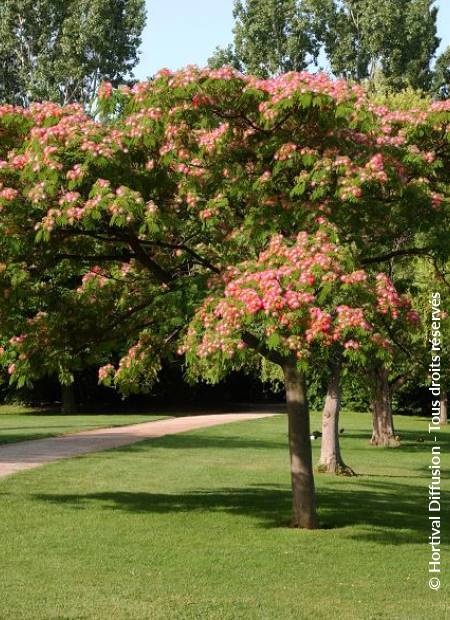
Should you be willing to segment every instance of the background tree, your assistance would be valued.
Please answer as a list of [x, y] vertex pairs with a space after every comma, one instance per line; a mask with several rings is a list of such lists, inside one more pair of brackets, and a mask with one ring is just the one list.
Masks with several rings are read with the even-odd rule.
[[106, 79], [117, 85], [131, 78], [133, 69], [138, 59], [138, 51], [145, 22], [145, 1], [140, 0], [5, 0], [0, 5], [0, 101], [27, 105], [31, 102], [47, 100], [65, 104], [76, 101], [86, 104], [92, 99], [101, 81]]
[[431, 86], [431, 75], [430, 63], [439, 44], [439, 39], [436, 34], [436, 21], [438, 9], [434, 5], [434, 0], [401, 0], [395, 3], [388, 0], [307, 0], [314, 26], [315, 35], [322, 44], [331, 69], [336, 76], [350, 78], [360, 81], [367, 79], [372, 81], [375, 77], [377, 70], [381, 70], [391, 88], [399, 90], [408, 85], [426, 90]]
[[217, 47], [214, 52], [212, 56], [208, 60], [208, 65], [213, 68], [218, 69], [223, 66], [231, 66], [239, 71], [243, 71], [243, 67], [240, 61], [235, 53], [232, 45], [231, 44], [224, 48]]
[[326, 61], [335, 76], [359, 81], [368, 80], [372, 83], [380, 71], [388, 87], [397, 91], [407, 86], [429, 90], [431, 86], [432, 74], [430, 64], [439, 44], [436, 27], [437, 8], [432, 0], [400, 0], [396, 3], [389, 0], [245, 0], [236, 0], [233, 14], [235, 18], [234, 37], [233, 45], [225, 49], [218, 49], [209, 62], [214, 66], [230, 64], [244, 71], [265, 77], [293, 70], [301, 70], [312, 63], [317, 65], [318, 59]]
[[[408, 379], [420, 384], [429, 392], [429, 387], [431, 383], [431, 374], [430, 365], [431, 361], [430, 340], [432, 336], [432, 309], [431, 298], [438, 296], [439, 300], [438, 307], [439, 329], [441, 336], [440, 351], [434, 353], [439, 355], [440, 393], [439, 397], [440, 403], [440, 414], [441, 424], [448, 424], [448, 394], [450, 383], [450, 349], [449, 345], [450, 329], [450, 321], [448, 310], [450, 299], [450, 266], [448, 261], [435, 260], [431, 264], [421, 260], [415, 260], [415, 292], [416, 304], [422, 314], [422, 334], [421, 341], [423, 353], [422, 358], [422, 364], [413, 368]], [[436, 400], [434, 394], [431, 400]]]
[[450, 95], [450, 46], [448, 46], [444, 52], [437, 58], [434, 69], [433, 84], [433, 89], [437, 96], [443, 99], [448, 99]]
[[291, 71], [299, 71], [306, 68], [317, 55], [318, 48], [310, 30], [308, 17], [303, 8], [303, 4], [297, 0], [235, 0], [233, 15], [235, 19], [234, 34], [234, 45], [224, 49], [218, 48], [208, 64], [217, 67], [228, 64], [252, 74], [265, 77]]
[[352, 469], [346, 465], [341, 454], [339, 438], [339, 417], [341, 408], [342, 390], [341, 374], [342, 372], [342, 356], [338, 350], [331, 359], [328, 366], [329, 370], [329, 375], [322, 415], [322, 436], [320, 457], [318, 465], [318, 473], [333, 473], [351, 475], [354, 473]]

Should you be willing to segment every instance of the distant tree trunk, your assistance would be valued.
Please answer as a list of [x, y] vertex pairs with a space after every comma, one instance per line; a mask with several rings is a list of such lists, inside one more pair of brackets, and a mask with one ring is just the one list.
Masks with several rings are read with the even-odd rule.
[[292, 527], [312, 529], [318, 528], [318, 520], [316, 510], [316, 503], [312, 461], [309, 414], [304, 375], [298, 370], [294, 361], [288, 362], [283, 366], [288, 416], [288, 427], [291, 475], [293, 498], [293, 512]]
[[373, 394], [372, 405], [373, 431], [371, 440], [371, 444], [376, 446], [399, 447], [399, 439], [395, 436], [392, 412], [391, 399], [391, 390], [388, 379], [388, 372], [384, 367], [375, 370], [373, 374]]
[[61, 384], [61, 412], [65, 414], [74, 413], [78, 411], [75, 388], [75, 382], [69, 385], [65, 385]]
[[448, 422], [448, 402], [447, 393], [445, 390], [441, 390], [440, 401], [440, 424], [445, 426]]
[[322, 417], [322, 428], [321, 451], [320, 458], [317, 469], [319, 473], [330, 473], [346, 475], [355, 475], [353, 470], [344, 463], [341, 455], [339, 441], [339, 417], [341, 405], [341, 380], [342, 360], [336, 360], [331, 365], [326, 397]]

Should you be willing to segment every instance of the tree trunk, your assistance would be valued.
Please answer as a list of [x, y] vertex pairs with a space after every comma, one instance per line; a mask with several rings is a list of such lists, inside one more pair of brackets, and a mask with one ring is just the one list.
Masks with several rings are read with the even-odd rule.
[[440, 400], [440, 425], [446, 425], [448, 422], [448, 405], [447, 392], [441, 389]]
[[399, 447], [399, 439], [395, 436], [391, 403], [391, 391], [388, 380], [388, 371], [384, 368], [375, 370], [373, 377], [373, 399], [372, 404], [373, 432], [370, 444], [377, 446]]
[[67, 385], [61, 384], [61, 412], [65, 414], [76, 413], [78, 410], [75, 391], [75, 383], [71, 383], [73, 384]]
[[288, 362], [283, 366], [288, 414], [288, 429], [293, 500], [293, 512], [292, 527], [312, 529], [318, 528], [318, 523], [312, 462], [309, 415], [304, 376], [296, 367], [295, 362]]
[[341, 370], [342, 364], [340, 360], [336, 360], [332, 365], [330, 369], [330, 374], [322, 417], [322, 428], [321, 451], [320, 458], [317, 469], [319, 473], [331, 473], [351, 476], [355, 474], [353, 470], [344, 463], [341, 455], [339, 441], [339, 417], [341, 405]]

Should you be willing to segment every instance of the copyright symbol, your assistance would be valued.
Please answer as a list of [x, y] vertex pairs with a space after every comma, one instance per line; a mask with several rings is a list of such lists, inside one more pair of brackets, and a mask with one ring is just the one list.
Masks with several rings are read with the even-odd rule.
[[433, 577], [429, 579], [429, 587], [434, 590], [439, 590], [440, 586], [440, 581], [438, 577]]

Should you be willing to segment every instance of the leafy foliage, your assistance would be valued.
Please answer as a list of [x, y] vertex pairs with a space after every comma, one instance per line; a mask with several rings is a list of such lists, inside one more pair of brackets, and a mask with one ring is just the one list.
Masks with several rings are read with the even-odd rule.
[[407, 86], [429, 90], [431, 86], [432, 74], [430, 63], [439, 45], [436, 29], [437, 8], [432, 0], [341, 0], [236, 0], [234, 10], [235, 24], [233, 45], [225, 49], [218, 49], [210, 60], [212, 66], [216, 67], [226, 63], [264, 78], [291, 70], [302, 70], [312, 63], [316, 64], [324, 57], [335, 76], [358, 81], [374, 81], [380, 71], [390, 89], [398, 91]]
[[437, 58], [434, 70], [434, 90], [438, 96], [444, 99], [448, 99], [450, 95], [450, 46], [448, 46], [446, 50]]
[[[79, 106], [35, 105], [28, 110], [2, 106], [0, 119], [3, 143], [0, 167], [0, 283], [1, 289], [0, 318], [8, 338], [1, 356], [13, 382], [20, 383], [54, 371], [67, 383], [77, 363], [102, 363], [100, 378], [128, 393], [142, 387], [150, 389], [163, 359], [173, 360], [212, 294], [215, 309], [224, 304], [243, 312], [244, 327], [230, 334], [234, 342], [245, 341], [244, 353], [226, 361], [213, 359], [202, 376], [208, 380], [231, 368], [258, 364], [258, 355], [279, 364], [292, 356], [303, 367], [323, 363], [327, 344], [346, 347], [351, 363], [369, 364], [378, 354], [352, 344], [375, 331], [355, 325], [332, 340], [340, 305], [378, 328], [370, 346], [384, 354], [397, 346], [398, 332], [408, 339], [402, 312], [408, 312], [405, 294], [411, 295], [410, 276], [392, 270], [392, 262], [415, 256], [448, 261], [448, 173], [450, 108], [447, 102], [432, 103], [427, 110], [395, 110], [373, 103], [360, 87], [305, 73], [289, 73], [271, 81], [244, 76], [228, 67], [219, 70], [190, 68], [176, 73], [163, 71], [151, 82], [115, 89], [105, 83], [99, 92], [100, 114], [94, 121]], [[290, 253], [300, 241], [311, 249], [326, 229], [337, 266], [331, 270], [320, 263], [330, 254], [317, 249], [305, 255], [312, 263], [312, 279], [303, 290], [299, 274], [307, 271], [303, 263], [280, 280], [280, 314], [271, 314], [266, 296], [254, 281], [258, 272], [290, 269]], [[252, 313], [244, 299], [228, 295], [227, 283], [243, 277], [258, 308]], [[308, 333], [322, 312], [328, 326], [309, 342]], [[187, 357], [192, 366], [199, 362], [191, 348]], [[282, 310], [293, 314], [282, 323]], [[337, 276], [326, 283], [325, 274]], [[416, 323], [415, 314], [404, 318]]]
[[64, 104], [76, 101], [87, 104], [94, 96], [101, 81], [106, 79], [117, 85], [131, 76], [131, 72], [137, 61], [137, 50], [141, 41], [141, 35], [145, 22], [145, 0], [74, 0], [3, 0], [0, 6], [0, 101], [27, 105], [32, 101], [48, 100]]
[[234, 29], [234, 47], [230, 46], [225, 49], [218, 49], [210, 61], [211, 65], [217, 67], [226, 63], [253, 74], [263, 77], [294, 70], [299, 71], [305, 68], [313, 58], [317, 57], [318, 49], [309, 26], [309, 21], [301, 3], [295, 0], [236, 0], [233, 15], [236, 21]]
[[414, 88], [429, 89], [431, 80], [430, 62], [439, 44], [439, 40], [436, 34], [436, 19], [438, 10], [434, 5], [434, 0], [403, 0], [394, 3], [386, 0], [308, 0], [316, 34], [323, 45], [332, 70], [335, 75], [358, 80], [374, 79], [377, 69], [381, 69], [391, 88], [399, 90], [408, 85]]

